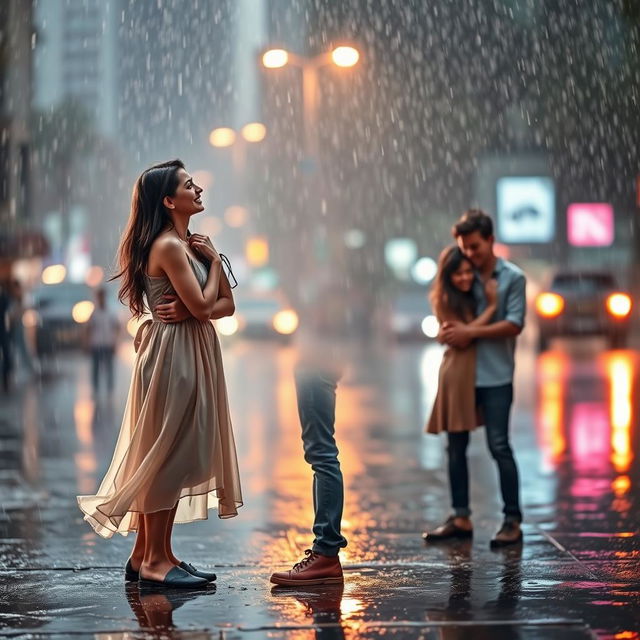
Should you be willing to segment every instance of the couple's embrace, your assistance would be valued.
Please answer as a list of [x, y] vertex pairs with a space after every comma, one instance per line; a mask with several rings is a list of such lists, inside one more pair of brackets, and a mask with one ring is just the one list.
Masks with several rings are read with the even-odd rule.
[[468, 210], [452, 230], [457, 243], [442, 252], [437, 276], [431, 294], [432, 305], [441, 327], [438, 340], [447, 346], [440, 369], [438, 391], [426, 432], [434, 434], [445, 432], [448, 440], [448, 472], [452, 503], [452, 515], [440, 526], [424, 535], [426, 542], [434, 542], [471, 537], [473, 531], [469, 498], [469, 478], [466, 453], [471, 431], [484, 424], [489, 451], [498, 468], [504, 518], [503, 525], [491, 541], [492, 547], [506, 546], [522, 541], [518, 470], [509, 441], [509, 423], [513, 392], [514, 361], [516, 340], [524, 325], [526, 306], [526, 278], [518, 267], [495, 255], [492, 219], [480, 210]]

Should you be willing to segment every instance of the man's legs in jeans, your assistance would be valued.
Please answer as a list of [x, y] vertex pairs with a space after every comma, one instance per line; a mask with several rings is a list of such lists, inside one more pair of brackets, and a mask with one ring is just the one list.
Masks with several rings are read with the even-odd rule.
[[312, 551], [327, 556], [337, 556], [340, 549], [346, 546], [347, 542], [340, 532], [344, 496], [343, 479], [338, 458], [338, 451], [334, 436], [337, 377], [324, 372], [301, 369], [296, 371], [296, 387], [305, 459], [311, 465], [313, 472], [313, 493], [315, 517], [313, 528], [315, 538]]
[[498, 387], [480, 387], [476, 389], [477, 404], [481, 407], [484, 417], [488, 447], [492, 456], [498, 465], [500, 484], [504, 507], [505, 522], [515, 522], [520, 523], [522, 519], [519, 496], [519, 478], [518, 471], [509, 440], [509, 419], [511, 406], [513, 398], [513, 386], [510, 384]]

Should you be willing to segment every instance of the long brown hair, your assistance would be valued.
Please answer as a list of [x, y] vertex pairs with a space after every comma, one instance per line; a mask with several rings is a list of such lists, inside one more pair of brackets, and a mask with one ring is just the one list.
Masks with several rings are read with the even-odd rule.
[[144, 171], [136, 181], [133, 190], [131, 208], [127, 225], [120, 242], [117, 256], [119, 271], [112, 279], [123, 278], [118, 295], [120, 302], [128, 305], [134, 317], [140, 317], [145, 311], [144, 293], [147, 264], [151, 248], [154, 241], [162, 231], [173, 224], [170, 216], [163, 203], [164, 197], [175, 195], [178, 185], [177, 171], [184, 168], [183, 162], [177, 159], [163, 163], [157, 164]]
[[460, 267], [468, 259], [456, 245], [452, 245], [443, 250], [440, 255], [438, 265], [438, 271], [430, 295], [430, 300], [434, 311], [439, 321], [444, 317], [452, 316], [466, 322], [471, 316], [475, 315], [475, 301], [472, 291], [466, 292], [461, 291], [453, 285], [451, 277]]

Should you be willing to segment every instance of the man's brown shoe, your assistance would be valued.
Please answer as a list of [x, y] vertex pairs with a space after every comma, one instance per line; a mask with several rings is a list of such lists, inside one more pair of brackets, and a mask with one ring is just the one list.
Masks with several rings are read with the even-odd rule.
[[272, 574], [270, 581], [275, 584], [285, 586], [336, 584], [344, 582], [341, 564], [338, 556], [325, 556], [314, 552], [310, 549], [305, 550], [305, 558], [295, 564], [291, 570], [283, 572], [277, 572]]
[[473, 537], [473, 528], [465, 529], [455, 524], [455, 516], [450, 516], [445, 522], [445, 523], [434, 530], [423, 534], [423, 540], [428, 543], [440, 542], [455, 539], [468, 539]]
[[491, 541], [489, 546], [493, 549], [504, 547], [521, 543], [523, 540], [523, 534], [519, 524], [515, 522], [504, 522], [501, 528]]

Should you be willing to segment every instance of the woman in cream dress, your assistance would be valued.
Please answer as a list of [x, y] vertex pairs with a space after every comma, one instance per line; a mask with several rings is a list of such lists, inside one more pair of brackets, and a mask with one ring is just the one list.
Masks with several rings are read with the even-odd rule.
[[220, 518], [234, 517], [242, 503], [240, 482], [219, 343], [211, 320], [234, 314], [233, 295], [218, 254], [208, 238], [187, 232], [191, 216], [204, 210], [201, 199], [202, 188], [196, 185], [179, 160], [152, 166], [139, 177], [134, 188], [130, 218], [119, 248], [121, 286], [120, 299], [127, 302], [135, 317], [143, 314], [148, 306], [153, 317], [142, 325], [135, 340], [136, 356], [127, 404], [113, 459], [96, 495], [77, 497], [86, 521], [104, 538], [137, 531], [135, 546], [125, 568], [125, 579], [173, 587], [202, 587], [216, 577], [177, 559], [171, 551], [172, 524], [207, 519], [208, 509], [217, 507]]
[[[426, 429], [427, 433], [436, 434], [446, 432], [448, 436], [453, 433], [470, 432], [482, 423], [477, 413], [475, 396], [476, 362], [476, 350], [473, 344], [465, 349], [447, 348], [443, 356], [439, 372], [438, 391]], [[475, 274], [472, 264], [457, 246], [453, 245], [445, 249], [440, 255], [437, 276], [430, 296], [434, 312], [440, 324], [450, 321], [462, 322], [477, 325], [489, 324], [497, 308], [497, 280], [490, 279], [485, 286], [487, 309], [477, 317], [475, 313], [476, 303], [473, 293]], [[442, 526], [423, 536], [429, 542], [454, 537], [466, 538], [471, 536], [471, 523], [468, 517], [451, 516]]]

